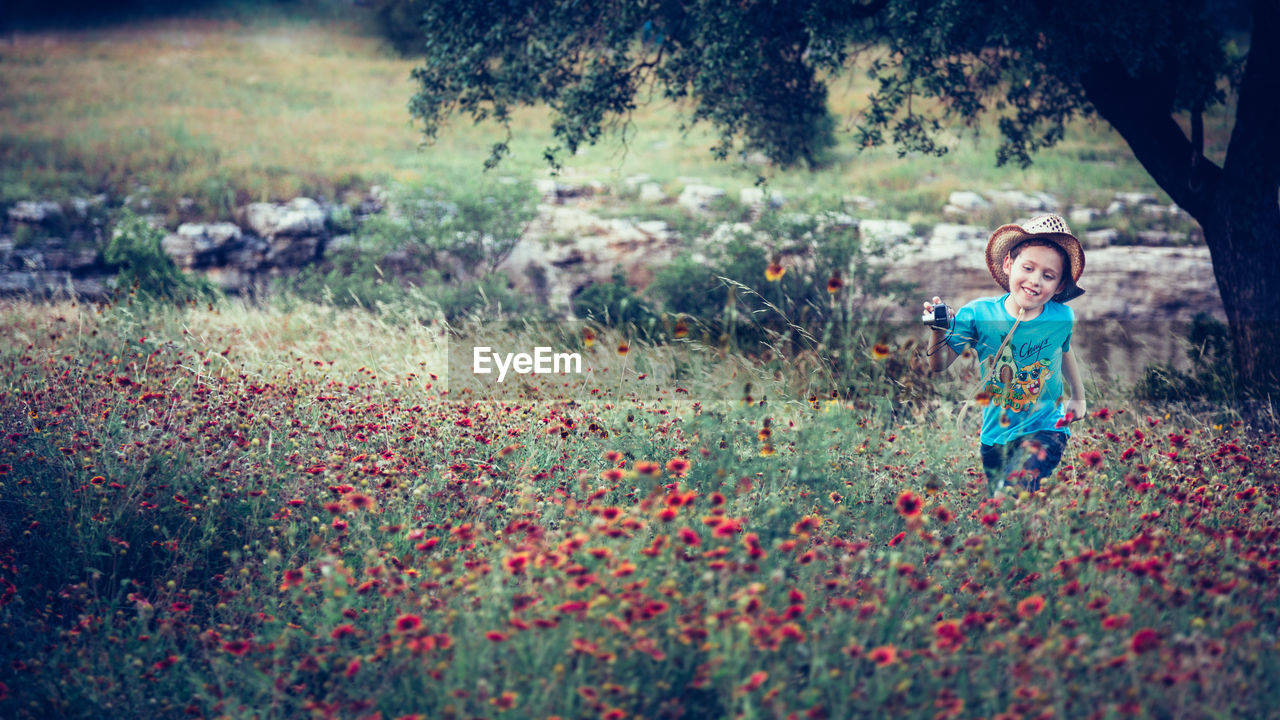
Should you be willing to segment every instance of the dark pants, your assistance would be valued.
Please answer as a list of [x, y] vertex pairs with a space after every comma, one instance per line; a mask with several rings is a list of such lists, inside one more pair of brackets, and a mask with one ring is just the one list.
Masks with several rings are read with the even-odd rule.
[[984, 472], [988, 481], [989, 490], [994, 494], [1007, 486], [1015, 485], [1019, 488], [1034, 492], [1039, 490], [1041, 478], [1050, 476], [1060, 461], [1068, 436], [1062, 432], [1047, 430], [1024, 435], [1005, 444], [995, 445], [980, 444], [980, 451]]

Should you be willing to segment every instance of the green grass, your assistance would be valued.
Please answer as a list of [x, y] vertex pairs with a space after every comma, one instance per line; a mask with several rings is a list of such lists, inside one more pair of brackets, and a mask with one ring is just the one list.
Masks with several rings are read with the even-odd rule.
[[[413, 61], [395, 57], [358, 12], [311, 3], [261, 14], [218, 12], [85, 29], [11, 33], [0, 42], [0, 206], [24, 199], [109, 192], [120, 198], [145, 186], [159, 205], [172, 206], [179, 197], [193, 198], [204, 215], [225, 216], [231, 207], [248, 202], [310, 194], [333, 199], [375, 183], [434, 183], [443, 174], [479, 174], [490, 145], [502, 136], [498, 126], [459, 119], [425, 150], [405, 108], [413, 89], [409, 76]], [[900, 157], [889, 147], [859, 153], [844, 135], [831, 166], [813, 173], [715, 162], [708, 151], [713, 141], [704, 127], [680, 134], [681, 107], [658, 101], [638, 111], [627, 131], [565, 160], [569, 176], [617, 182], [630, 175], [647, 174], [677, 190], [685, 177], [697, 177], [735, 192], [765, 174], [773, 187], [794, 198], [862, 193], [883, 202], [885, 214], [915, 220], [938, 211], [951, 190], [1001, 188], [1052, 191], [1068, 202], [1101, 204], [1116, 190], [1157, 190], [1116, 134], [1103, 124], [1076, 123], [1058, 148], [1041, 154], [1030, 169], [994, 167], [995, 135], [958, 139], [947, 157]], [[531, 108], [514, 114], [512, 154], [497, 172], [526, 178], [546, 175], [542, 151], [553, 142], [544, 110]], [[868, 88], [860, 72], [851, 71], [833, 84], [832, 109], [849, 124]], [[1207, 124], [1210, 157], [1219, 151], [1226, 127], [1213, 119]]]

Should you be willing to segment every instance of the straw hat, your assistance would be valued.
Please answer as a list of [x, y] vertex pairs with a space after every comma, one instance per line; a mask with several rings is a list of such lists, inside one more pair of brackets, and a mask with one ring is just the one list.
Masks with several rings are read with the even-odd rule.
[[1080, 242], [1071, 232], [1065, 220], [1057, 215], [1050, 214], [1034, 218], [1022, 226], [1010, 224], [999, 227], [991, 234], [986, 250], [986, 263], [992, 276], [1001, 287], [1008, 291], [1009, 279], [1003, 268], [1004, 260], [1010, 250], [1020, 243], [1031, 239], [1046, 240], [1060, 247], [1068, 257], [1071, 283], [1063, 288], [1052, 298], [1059, 302], [1065, 302], [1084, 293], [1077, 283], [1085, 267], [1084, 253]]

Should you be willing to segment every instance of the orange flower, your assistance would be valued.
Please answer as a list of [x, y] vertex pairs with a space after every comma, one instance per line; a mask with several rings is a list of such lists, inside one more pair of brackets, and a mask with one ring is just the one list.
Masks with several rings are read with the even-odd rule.
[[602, 472], [600, 477], [604, 480], [611, 482], [617, 482], [625, 478], [626, 474], [624, 470], [617, 468], [611, 468]]
[[666, 469], [673, 477], [682, 478], [686, 475], [690, 467], [689, 461], [683, 458], [677, 458], [670, 459], [666, 464]]
[[647, 477], [655, 477], [659, 475], [661, 471], [661, 467], [656, 462], [648, 461], [637, 461], [634, 465], [634, 469], [639, 475]]
[[833, 295], [838, 293], [843, 288], [844, 284], [837, 271], [835, 271], [828, 280], [826, 287], [828, 293]]
[[776, 260], [774, 260], [766, 267], [765, 274], [766, 280], [770, 282], [776, 282], [780, 280], [786, 272], [786, 268]]
[[511, 691], [505, 691], [500, 695], [490, 699], [490, 703], [494, 705], [500, 710], [508, 710], [514, 707], [518, 696], [517, 694]]
[[881, 646], [877, 647], [868, 652], [867, 657], [879, 667], [883, 667], [895, 663], [898, 658], [898, 653], [896, 647], [891, 644]]
[[593, 346], [597, 336], [594, 330], [588, 327], [584, 327], [582, 330], [582, 339], [585, 347], [589, 347]]
[[1024, 619], [1029, 619], [1039, 614], [1043, 609], [1046, 601], [1042, 595], [1037, 594], [1023, 599], [1017, 604], [1016, 609], [1018, 616]]
[[303, 570], [299, 569], [287, 569], [284, 573], [284, 579], [279, 590], [284, 591], [302, 585], [305, 577]]
[[978, 393], [975, 397], [975, 401], [979, 407], [987, 407], [990, 403], [992, 397], [992, 393], [986, 390]]
[[352, 493], [347, 499], [351, 507], [360, 510], [369, 510], [373, 505], [373, 499], [368, 495], [361, 493]]
[[891, 355], [891, 349], [886, 343], [876, 343], [872, 348], [872, 355], [875, 360], [883, 360]]
[[689, 332], [688, 324], [682, 318], [675, 323], [673, 333], [675, 338], [684, 338], [688, 336]]
[[351, 624], [345, 623], [335, 627], [330, 635], [332, 639], [337, 640], [355, 633], [354, 627]]
[[774, 455], [776, 451], [774, 447], [771, 443], [764, 443], [760, 449], [759, 454], [764, 457], [768, 457]]
[[516, 575], [523, 573], [527, 566], [530, 558], [530, 553], [526, 552], [520, 552], [507, 556], [503, 561], [504, 568], [511, 574]]
[[895, 504], [895, 508], [899, 514], [906, 518], [912, 518], [916, 517], [921, 513], [923, 506], [923, 499], [909, 490], [905, 490], [899, 495]]
[[629, 344], [625, 341], [621, 341], [617, 347], [617, 353], [620, 355], [626, 355], [629, 351]]

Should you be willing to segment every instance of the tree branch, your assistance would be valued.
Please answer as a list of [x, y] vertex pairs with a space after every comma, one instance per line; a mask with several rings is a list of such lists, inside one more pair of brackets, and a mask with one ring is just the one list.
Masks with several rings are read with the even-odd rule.
[[1095, 68], [1081, 76], [1081, 84], [1089, 101], [1101, 116], [1109, 122], [1126, 141], [1141, 164], [1174, 201], [1194, 217], [1203, 221], [1211, 210], [1212, 196], [1222, 175], [1222, 169], [1207, 159], [1193, 166], [1186, 161], [1193, 151], [1193, 146], [1172, 116], [1172, 95], [1165, 91], [1165, 83], [1130, 77], [1124, 68], [1117, 64], [1107, 64]]

